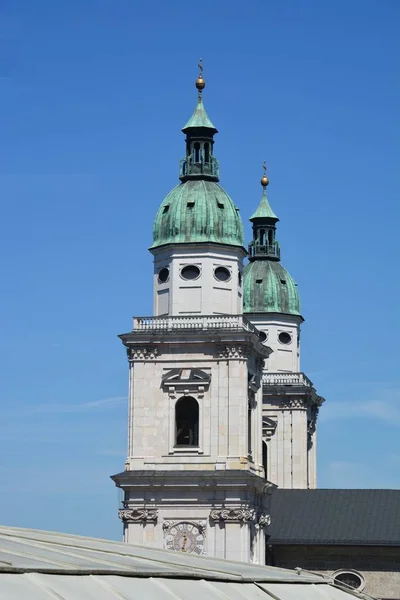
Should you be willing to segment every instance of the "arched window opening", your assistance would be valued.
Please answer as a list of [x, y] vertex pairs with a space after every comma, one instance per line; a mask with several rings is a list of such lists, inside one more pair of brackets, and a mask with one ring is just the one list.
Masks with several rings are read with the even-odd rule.
[[194, 145], [194, 162], [196, 163], [200, 162], [200, 143], [198, 142], [197, 141]]
[[210, 154], [209, 143], [205, 143], [204, 145], [205, 161], [207, 163], [211, 162], [210, 161]]
[[268, 244], [271, 245], [273, 244], [273, 232], [272, 230], [268, 230]]
[[262, 460], [264, 469], [265, 479], [269, 478], [268, 477], [268, 452], [267, 443], [264, 441], [263, 440], [262, 447]]
[[183, 397], [176, 403], [175, 410], [176, 442], [175, 443], [176, 446], [198, 446], [199, 432], [199, 406], [197, 401], [191, 397]]
[[264, 229], [261, 229], [259, 235], [260, 245], [265, 245], [266, 237], [266, 233]]

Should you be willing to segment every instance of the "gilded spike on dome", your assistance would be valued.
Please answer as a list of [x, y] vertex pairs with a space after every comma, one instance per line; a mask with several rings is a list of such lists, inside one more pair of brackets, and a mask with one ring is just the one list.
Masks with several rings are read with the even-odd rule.
[[261, 179], [261, 184], [264, 189], [268, 186], [269, 182], [269, 180], [266, 174], [266, 161], [264, 161], [263, 166], [264, 173]]
[[198, 65], [199, 69], [199, 74], [197, 79], [196, 80], [195, 85], [199, 93], [200, 96], [203, 90], [205, 86], [205, 81], [204, 81], [202, 73], [203, 73], [202, 59], [200, 58]]

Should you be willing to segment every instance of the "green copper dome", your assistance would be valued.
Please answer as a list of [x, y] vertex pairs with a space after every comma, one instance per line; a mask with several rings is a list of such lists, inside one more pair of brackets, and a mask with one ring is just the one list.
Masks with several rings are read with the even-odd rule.
[[279, 220], [269, 204], [266, 194], [266, 188], [269, 183], [266, 173], [266, 165], [264, 162], [264, 174], [261, 180], [263, 191], [262, 199], [256, 211], [250, 218], [253, 229], [253, 238], [248, 247], [249, 264], [245, 266], [243, 274], [243, 309], [245, 313], [279, 313], [300, 316], [300, 302], [297, 287], [292, 277], [280, 263], [280, 246], [276, 238], [276, 225]]
[[244, 239], [242, 222], [238, 209], [230, 197], [217, 182], [200, 179], [190, 179], [175, 187], [167, 196], [162, 203], [157, 213], [153, 229], [153, 248], [167, 244], [210, 242], [244, 247]]
[[290, 314], [300, 316], [300, 301], [297, 287], [293, 279], [283, 266], [278, 261], [268, 260], [255, 260], [246, 265], [244, 269], [243, 284], [243, 309], [245, 313], [264, 313], [268, 312]]
[[185, 141], [186, 155], [180, 162], [180, 183], [166, 197], [158, 210], [153, 227], [153, 243], [151, 249], [168, 244], [206, 243], [215, 243], [243, 247], [244, 243], [243, 227], [238, 208], [229, 196], [219, 184], [219, 165], [214, 153], [214, 136], [217, 132], [205, 109], [202, 98], [202, 92], [205, 86], [205, 82], [202, 76], [202, 64], [199, 62], [200, 73], [196, 83], [198, 94], [196, 107], [191, 117], [182, 130], [186, 137]]

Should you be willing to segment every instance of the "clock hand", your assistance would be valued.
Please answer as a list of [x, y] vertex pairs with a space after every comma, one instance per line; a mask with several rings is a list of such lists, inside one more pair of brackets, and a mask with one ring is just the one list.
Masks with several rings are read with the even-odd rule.
[[183, 537], [182, 552], [186, 552], [186, 550], [187, 536], [185, 532], [183, 535]]

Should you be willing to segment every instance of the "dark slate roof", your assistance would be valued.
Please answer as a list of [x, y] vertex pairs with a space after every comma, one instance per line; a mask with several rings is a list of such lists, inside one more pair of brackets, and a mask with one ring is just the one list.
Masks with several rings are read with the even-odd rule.
[[400, 546], [400, 490], [372, 489], [326, 489], [304, 490], [277, 489], [272, 492], [270, 509], [271, 524], [267, 531], [269, 544], [276, 545], [286, 544], [291, 545], [359, 545]]

